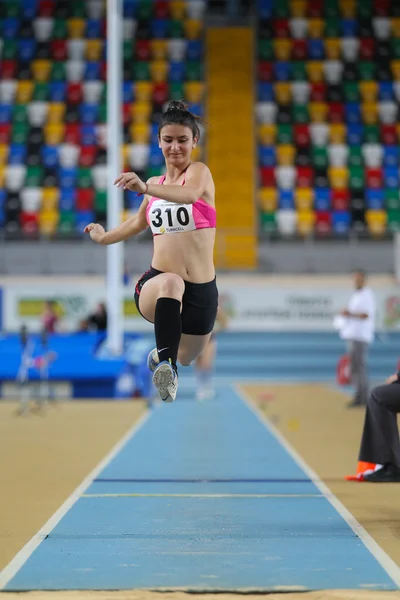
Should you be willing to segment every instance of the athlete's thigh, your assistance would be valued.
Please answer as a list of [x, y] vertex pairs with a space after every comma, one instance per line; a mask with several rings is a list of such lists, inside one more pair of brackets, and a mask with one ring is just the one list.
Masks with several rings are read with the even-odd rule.
[[206, 345], [203, 351], [198, 357], [196, 363], [199, 366], [197, 367], [206, 369], [211, 367], [214, 361], [216, 352], [216, 344], [215, 339], [213, 336]]
[[[160, 296], [160, 292], [168, 279], [175, 276], [174, 274], [166, 273], [162, 273], [155, 276], [145, 282], [141, 288], [138, 301], [139, 309], [144, 318], [153, 323], [154, 323], [155, 309], [157, 301]], [[184, 290], [184, 285], [182, 280], [182, 295]]]
[[181, 364], [186, 365], [190, 364], [194, 360], [201, 354], [207, 345], [209, 341], [211, 336], [211, 332], [205, 335], [200, 335], [182, 334], [180, 343], [179, 347], [178, 358]]

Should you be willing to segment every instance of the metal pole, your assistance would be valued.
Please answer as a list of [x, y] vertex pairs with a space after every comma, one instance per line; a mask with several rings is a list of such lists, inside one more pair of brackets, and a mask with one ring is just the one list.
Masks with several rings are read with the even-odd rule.
[[[122, 30], [122, 0], [107, 0], [107, 109], [108, 167], [107, 206], [107, 229], [109, 230], [119, 225], [123, 207], [121, 190], [112, 184], [121, 171], [121, 159], [120, 155], [121, 141], [121, 97], [120, 99], [122, 77], [121, 58]], [[111, 352], [118, 355], [122, 353], [123, 347], [123, 325], [122, 302], [124, 249], [122, 243], [107, 246], [107, 304], [108, 324], [107, 343]]]

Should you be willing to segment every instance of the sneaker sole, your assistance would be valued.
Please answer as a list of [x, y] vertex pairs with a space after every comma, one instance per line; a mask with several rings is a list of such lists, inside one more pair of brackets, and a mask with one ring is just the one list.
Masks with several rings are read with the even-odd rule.
[[174, 382], [174, 378], [173, 373], [169, 364], [159, 366], [154, 374], [152, 379], [153, 383], [157, 389], [161, 397], [164, 402], [174, 402], [176, 395], [176, 390], [175, 393], [175, 397], [171, 396], [169, 389]]
[[153, 350], [149, 352], [147, 359], [147, 365], [150, 371], [154, 372], [157, 367], [158, 367], [159, 363], [159, 361], [155, 361], [153, 357], [153, 353], [157, 350], [155, 349], [153, 349]]

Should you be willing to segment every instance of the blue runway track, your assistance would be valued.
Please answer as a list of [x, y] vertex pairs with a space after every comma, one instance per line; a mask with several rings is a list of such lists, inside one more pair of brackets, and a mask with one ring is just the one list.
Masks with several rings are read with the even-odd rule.
[[82, 492], [55, 526], [44, 538], [5, 586], [5, 590], [133, 589], [137, 588], [218, 591], [258, 591], [336, 589], [367, 589], [390, 590], [398, 589], [399, 575], [384, 553], [374, 556], [338, 510], [330, 501], [325, 489], [312, 479], [309, 472], [299, 465], [283, 443], [262, 422], [232, 387], [219, 387], [216, 399], [206, 403], [196, 403], [189, 392], [183, 392], [175, 403], [156, 408], [145, 422]]

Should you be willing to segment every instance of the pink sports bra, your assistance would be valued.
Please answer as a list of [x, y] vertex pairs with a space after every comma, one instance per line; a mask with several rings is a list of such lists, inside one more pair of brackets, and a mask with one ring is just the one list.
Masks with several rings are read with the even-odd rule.
[[[158, 235], [166, 233], [176, 233], [206, 228], [216, 228], [216, 210], [200, 198], [192, 204], [179, 204], [154, 197], [152, 197], [149, 202], [146, 211], [146, 219], [152, 231], [153, 235]], [[162, 186], [167, 175], [163, 175], [158, 182]], [[182, 185], [186, 184], [184, 178]]]

